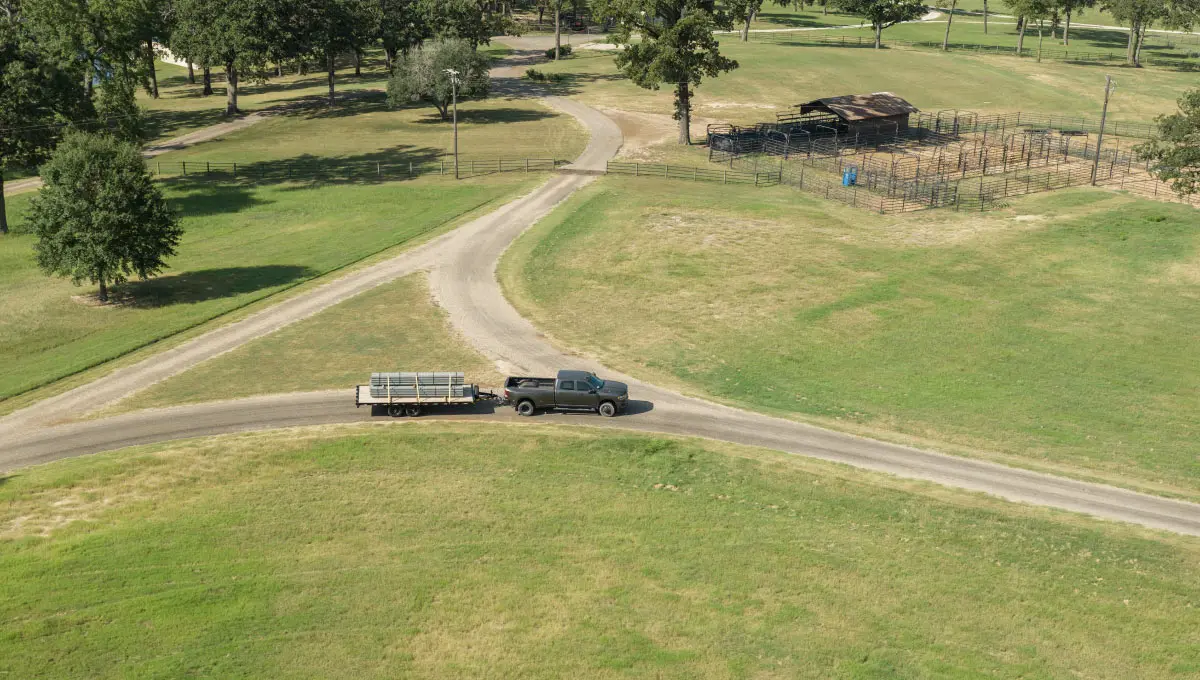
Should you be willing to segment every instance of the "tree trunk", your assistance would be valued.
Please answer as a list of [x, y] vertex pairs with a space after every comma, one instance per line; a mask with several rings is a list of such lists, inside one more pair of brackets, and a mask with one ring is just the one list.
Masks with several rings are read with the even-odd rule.
[[983, 31], [986, 35], [988, 32], [988, 0], [983, 0]]
[[158, 87], [153, 44], [152, 39], [146, 39], [146, 56], [148, 72], [150, 80], [150, 94], [153, 99], [159, 98], [159, 91]]
[[746, 14], [741, 33], [741, 42], [748, 42], [750, 27], [752, 21], [755, 13], [752, 11]]
[[948, 51], [948, 44], [952, 21], [957, 0], [952, 0], [952, 3], [949, 9], [948, 18], [946, 26], [942, 48], [943, 51]]
[[678, 83], [676, 93], [676, 100], [677, 114], [679, 121], [679, 144], [690, 145], [690, 94], [687, 81]]
[[1141, 53], [1145, 40], [1145, 35], [1148, 28], [1149, 22], [1144, 22], [1141, 26], [1135, 50], [1134, 57], [1135, 66], [1140, 67], [1142, 66], [1140, 61]]
[[1037, 28], [1038, 32], [1038, 42], [1037, 55], [1036, 62], [1041, 63], [1042, 56], [1043, 38], [1043, 20], [1039, 19]]
[[101, 270], [98, 275], [99, 293], [98, 298], [100, 302], [107, 303], [109, 299], [108, 289], [103, 270]]
[[881, 42], [882, 24], [875, 24], [874, 29], [874, 49], [881, 49]]
[[1063, 45], [1069, 45], [1069, 32], [1072, 15], [1071, 11], [1067, 11], [1065, 17], [1066, 19], [1064, 28], [1063, 39]]
[[1017, 55], [1020, 56], [1023, 54], [1023, 47], [1026, 25], [1027, 23], [1024, 19], [1024, 17], [1019, 17], [1019, 25], [1018, 38], [1016, 50]]
[[328, 91], [328, 101], [327, 106], [334, 107], [335, 87], [335, 59], [333, 53], [331, 52], [327, 54], [327, 69]]
[[4, 179], [3, 172], [0, 170], [0, 235], [6, 235], [9, 231], [6, 212], [6, 207], [4, 199]]
[[538, 6], [538, 21], [539, 27], [544, 21], [544, 16], [545, 6]]
[[362, 77], [361, 69], [362, 57], [363, 55], [361, 50], [354, 48], [354, 55], [355, 77]]
[[1137, 39], [1138, 27], [1138, 23], [1136, 19], [1131, 22], [1127, 46], [1127, 65], [1135, 65], [1135, 44]]
[[238, 78], [236, 65], [232, 62], [228, 62], [225, 67], [226, 78], [227, 80], [226, 89], [227, 99], [226, 110], [225, 114], [231, 116], [238, 114], [238, 104], [237, 100], [238, 96]]
[[212, 86], [211, 71], [209, 67], [205, 65], [202, 72], [202, 81], [203, 85], [202, 94], [204, 96], [211, 96], [213, 93]]
[[555, 45], [554, 60], [557, 61], [560, 59], [561, 42], [560, 14], [562, 14], [557, 6], [554, 11], [555, 29]]
[[195, 74], [193, 64], [190, 60], [187, 60], [188, 70], [188, 78], [189, 84], [194, 85], [196, 84]]
[[389, 48], [385, 48], [385, 65], [389, 74], [391, 73], [392, 67], [396, 60], [398, 51], [394, 46]]

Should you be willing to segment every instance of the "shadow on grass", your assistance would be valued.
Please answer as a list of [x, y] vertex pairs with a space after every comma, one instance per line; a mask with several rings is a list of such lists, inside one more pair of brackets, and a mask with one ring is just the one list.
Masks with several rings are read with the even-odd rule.
[[317, 271], [306, 266], [290, 265], [266, 265], [262, 266], [209, 269], [163, 276], [145, 281], [136, 281], [123, 284], [115, 294], [123, 303], [136, 308], [156, 308], [179, 304], [189, 304], [240, 295], [287, 284], [318, 275]]
[[207, 182], [177, 183], [173, 184], [168, 181], [167, 185], [174, 189], [169, 198], [169, 203], [183, 215], [189, 217], [214, 215], [239, 211], [255, 206], [264, 205], [270, 202], [252, 193], [250, 188], [239, 184], [215, 183]]
[[[474, 110], [458, 110], [458, 123], [486, 125], [484, 124], [505, 123], [532, 122], [556, 117], [557, 114], [547, 110], [537, 109], [507, 108], [501, 108]], [[451, 121], [450, 116], [444, 119], [434, 110], [429, 114], [417, 120], [417, 124], [434, 124], [443, 125]]]
[[223, 98], [218, 108], [185, 111], [167, 110], [151, 110], [146, 112], [145, 119], [146, 138], [150, 140], [158, 140], [162, 141], [179, 135], [181, 131], [201, 128], [229, 121], [224, 115]]
[[[831, 25], [839, 25], [813, 19], [809, 17], [783, 13], [771, 12], [759, 12], [756, 20], [761, 23], [768, 23], [778, 27], [793, 28], [827, 27]], [[838, 24], [850, 25], [859, 23], [863, 20], [857, 16], [837, 14], [832, 12], [827, 16], [833, 16], [845, 19]]]
[[184, 167], [181, 162], [161, 163], [153, 166], [161, 169], [161, 183], [179, 195], [171, 200], [186, 215], [199, 215], [231, 212], [262, 203], [262, 199], [249, 194], [254, 186], [287, 184], [292, 190], [332, 184], [364, 184], [403, 181], [419, 177], [423, 167], [427, 173], [429, 168], [444, 159], [444, 149], [399, 145], [391, 148], [368, 153], [335, 157], [306, 154], [290, 158], [242, 163], [206, 163], [202, 161], [188, 161], [186, 167], [187, 175], [182, 174]]

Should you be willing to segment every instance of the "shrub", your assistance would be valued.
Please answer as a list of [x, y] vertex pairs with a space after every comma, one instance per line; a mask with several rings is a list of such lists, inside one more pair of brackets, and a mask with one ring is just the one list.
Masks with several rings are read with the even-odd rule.
[[[560, 58], [568, 56], [572, 53], [572, 47], [569, 45], [560, 45], [559, 52]], [[555, 49], [552, 47], [545, 52], [547, 59], [553, 60], [555, 56]]]

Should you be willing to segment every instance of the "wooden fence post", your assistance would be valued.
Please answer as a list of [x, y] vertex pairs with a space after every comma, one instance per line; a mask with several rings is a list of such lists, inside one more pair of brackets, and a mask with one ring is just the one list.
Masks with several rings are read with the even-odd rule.
[[233, 166], [233, 177], [236, 178], [237, 176], [237, 166], [236, 162], [234, 162], [232, 168]]

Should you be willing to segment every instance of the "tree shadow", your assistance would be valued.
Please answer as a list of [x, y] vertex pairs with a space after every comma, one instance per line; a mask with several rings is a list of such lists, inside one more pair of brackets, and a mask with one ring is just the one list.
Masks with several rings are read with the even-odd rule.
[[[824, 27], [832, 25], [807, 16], [778, 12], [764, 11], [757, 14], [757, 21], [787, 28], [801, 28]], [[861, 18], [853, 15], [845, 15], [835, 12], [830, 12], [828, 16], [839, 16], [844, 18], [847, 25], [861, 22]]]
[[168, 202], [183, 215], [188, 217], [207, 216], [240, 211], [255, 206], [270, 203], [251, 192], [249, 187], [238, 184], [190, 182], [177, 181], [185, 178], [173, 178], [162, 183], [172, 189]]
[[121, 304], [143, 309], [156, 308], [179, 304], [192, 304], [220, 298], [232, 297], [265, 289], [284, 285], [316, 276], [318, 272], [310, 267], [294, 265], [265, 265], [261, 266], [221, 268], [201, 270], [163, 276], [144, 281], [135, 281], [124, 284], [114, 291], [114, 295]]
[[[485, 109], [459, 109], [458, 114], [458, 123], [475, 124], [489, 124], [531, 122], [556, 117], [555, 113], [547, 110], [505, 107]], [[444, 124], [451, 121], [449, 116], [444, 119], [434, 109], [430, 114], [416, 120], [418, 124]]]
[[175, 137], [180, 130], [192, 130], [217, 124], [229, 120], [224, 115], [224, 108], [216, 108], [186, 111], [168, 110], [151, 110], [146, 112], [144, 117], [146, 134], [146, 138], [151, 140]]
[[453, 172], [453, 163], [446, 158], [444, 149], [399, 145], [373, 152], [342, 156], [321, 156], [305, 154], [288, 158], [241, 163], [226, 162], [182, 161], [156, 163], [163, 185], [178, 191], [191, 192], [176, 198], [183, 214], [211, 214], [234, 211], [263, 202], [260, 198], [250, 195], [251, 187], [266, 185], [287, 185], [289, 189], [302, 189], [331, 184], [368, 184], [411, 180], [431, 172]]

